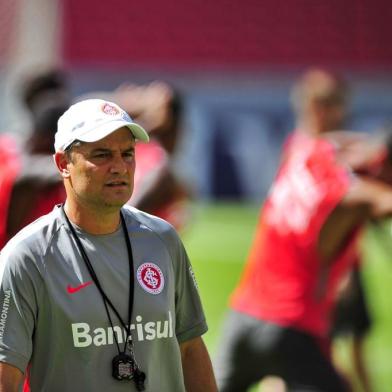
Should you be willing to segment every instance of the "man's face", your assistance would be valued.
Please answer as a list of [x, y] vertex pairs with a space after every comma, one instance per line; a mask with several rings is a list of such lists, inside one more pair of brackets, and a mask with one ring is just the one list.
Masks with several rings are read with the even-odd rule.
[[336, 85], [333, 89], [330, 85], [329, 88], [324, 91], [319, 92], [319, 95], [310, 96], [308, 99], [308, 113], [313, 119], [317, 128], [319, 133], [341, 130], [346, 119], [347, 111], [345, 90], [339, 89]]
[[317, 103], [318, 107], [318, 114], [321, 126], [324, 132], [328, 132], [341, 129], [344, 123], [345, 118], [346, 114], [346, 109], [344, 104], [340, 102], [329, 102], [325, 103], [324, 102], [320, 103]]
[[74, 198], [76, 202], [86, 207], [110, 210], [117, 210], [122, 206], [130, 199], [133, 189], [133, 184], [135, 168], [135, 142], [129, 128], [123, 127], [97, 142], [85, 143], [73, 147], [69, 154], [67, 167], [69, 171], [69, 182], [67, 188], [67, 196]]

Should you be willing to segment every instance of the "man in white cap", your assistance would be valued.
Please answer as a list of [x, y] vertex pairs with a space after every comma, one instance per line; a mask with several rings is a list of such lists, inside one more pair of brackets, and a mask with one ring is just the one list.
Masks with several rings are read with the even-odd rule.
[[207, 328], [193, 272], [184, 248], [175, 231], [167, 222], [125, 205], [132, 193], [135, 164], [135, 140], [148, 141], [148, 136], [142, 127], [132, 121], [128, 114], [114, 103], [90, 98], [71, 106], [59, 120], [55, 141], [55, 162], [63, 179], [67, 196], [64, 206], [59, 206], [18, 233], [1, 252], [0, 273], [0, 391], [18, 391], [22, 382], [33, 391], [217, 391], [208, 353], [201, 337]]

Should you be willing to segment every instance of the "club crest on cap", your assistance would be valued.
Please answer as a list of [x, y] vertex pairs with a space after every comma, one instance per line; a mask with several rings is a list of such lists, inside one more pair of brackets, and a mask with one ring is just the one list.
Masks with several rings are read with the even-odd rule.
[[116, 107], [108, 103], [104, 103], [102, 107], [102, 110], [105, 114], [114, 116], [119, 114], [119, 109]]
[[141, 287], [147, 292], [151, 294], [157, 295], [157, 294], [161, 293], [164, 287], [164, 276], [160, 268], [156, 264], [149, 262], [141, 264], [137, 271], [137, 279]]

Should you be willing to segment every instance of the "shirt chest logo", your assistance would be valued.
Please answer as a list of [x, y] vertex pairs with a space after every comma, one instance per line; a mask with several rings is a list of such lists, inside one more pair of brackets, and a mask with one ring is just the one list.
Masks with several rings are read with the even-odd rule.
[[164, 287], [164, 276], [160, 268], [156, 264], [149, 262], [141, 264], [137, 270], [137, 279], [141, 287], [148, 293], [156, 295], [161, 293]]

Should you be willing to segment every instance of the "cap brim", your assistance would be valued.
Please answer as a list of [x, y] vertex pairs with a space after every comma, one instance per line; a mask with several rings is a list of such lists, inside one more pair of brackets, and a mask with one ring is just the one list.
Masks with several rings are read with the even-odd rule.
[[144, 128], [137, 124], [122, 120], [118, 120], [116, 121], [112, 121], [109, 123], [103, 124], [100, 126], [89, 131], [82, 135], [78, 136], [78, 140], [85, 142], [94, 142], [102, 139], [120, 128], [125, 127], [129, 128], [135, 139], [145, 142], [149, 142], [149, 137], [147, 133]]

